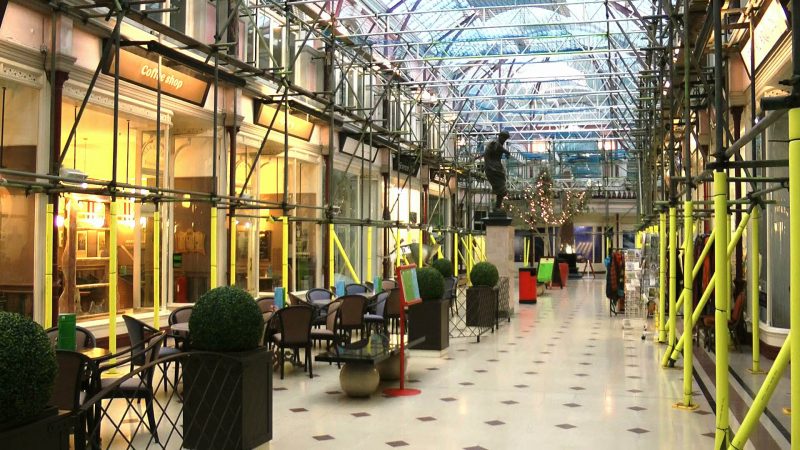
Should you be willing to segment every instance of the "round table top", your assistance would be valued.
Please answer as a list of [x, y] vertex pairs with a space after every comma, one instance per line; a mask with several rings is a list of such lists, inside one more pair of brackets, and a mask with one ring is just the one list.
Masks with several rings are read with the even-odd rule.
[[109, 350], [104, 348], [95, 347], [93, 348], [85, 348], [80, 351], [80, 353], [92, 359], [96, 359], [100, 358], [105, 357], [111, 354]]

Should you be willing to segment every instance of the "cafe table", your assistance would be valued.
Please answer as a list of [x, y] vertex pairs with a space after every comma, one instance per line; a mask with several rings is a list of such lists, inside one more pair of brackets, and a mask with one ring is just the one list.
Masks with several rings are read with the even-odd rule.
[[78, 352], [88, 357], [88, 358], [92, 360], [96, 360], [104, 358], [111, 354], [109, 350], [104, 348], [96, 347], [91, 348], [84, 348]]
[[[342, 391], [350, 397], [368, 397], [376, 391], [381, 380], [379, 371], [375, 366], [382, 363], [392, 363], [389, 359], [399, 357], [400, 347], [398, 339], [375, 338], [376, 334], [357, 342], [334, 346], [315, 357], [315, 361], [334, 363], [343, 363], [339, 378]], [[424, 342], [425, 338], [421, 337], [405, 343], [406, 349]]]

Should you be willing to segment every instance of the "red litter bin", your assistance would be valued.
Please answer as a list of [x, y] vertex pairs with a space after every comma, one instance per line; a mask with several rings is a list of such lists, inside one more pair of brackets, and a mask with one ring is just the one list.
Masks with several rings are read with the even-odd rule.
[[559, 263], [558, 265], [560, 273], [560, 283], [562, 288], [566, 287], [569, 274], [569, 267], [568, 263]]
[[536, 269], [531, 267], [526, 267], [522, 268], [519, 268], [519, 303], [537, 303], [537, 284]]

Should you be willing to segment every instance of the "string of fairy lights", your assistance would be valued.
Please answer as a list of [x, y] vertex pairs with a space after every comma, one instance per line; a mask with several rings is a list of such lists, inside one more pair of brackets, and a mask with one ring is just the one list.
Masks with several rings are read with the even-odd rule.
[[522, 188], [519, 200], [509, 200], [504, 203], [504, 207], [509, 213], [523, 221], [532, 229], [542, 226], [559, 226], [572, 222], [574, 217], [583, 213], [587, 210], [589, 198], [588, 190], [563, 190], [561, 195], [558, 199], [553, 185], [553, 179], [548, 169], [543, 168], [537, 176], [534, 182]]

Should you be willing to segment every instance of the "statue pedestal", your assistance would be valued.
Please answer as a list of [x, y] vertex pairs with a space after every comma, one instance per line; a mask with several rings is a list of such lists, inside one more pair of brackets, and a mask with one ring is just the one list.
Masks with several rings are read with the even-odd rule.
[[517, 279], [516, 266], [514, 262], [514, 229], [511, 225], [512, 219], [508, 217], [502, 212], [498, 213], [494, 212], [484, 219], [484, 223], [486, 228], [486, 254], [487, 260], [496, 266], [500, 277], [507, 277], [509, 284], [509, 309], [514, 314], [519, 310], [518, 291], [516, 287]]

